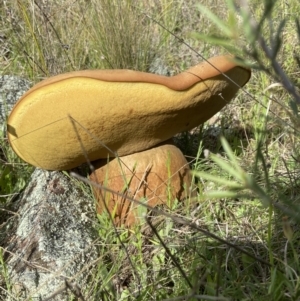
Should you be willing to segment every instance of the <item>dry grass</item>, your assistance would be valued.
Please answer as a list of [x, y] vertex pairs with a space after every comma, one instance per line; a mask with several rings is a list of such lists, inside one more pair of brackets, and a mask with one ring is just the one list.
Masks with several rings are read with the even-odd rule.
[[44, 77], [68, 71], [91, 68], [128, 68], [148, 71], [155, 58], [159, 58], [172, 74], [199, 61], [199, 56], [188, 49], [179, 39], [175, 38], [173, 34], [184, 40], [202, 55], [207, 57], [218, 54], [219, 50], [189, 38], [191, 30], [200, 31], [208, 31], [211, 26], [193, 7], [194, 1], [151, 1], [147, 2], [133, 1], [82, 1], [59, 1], [53, 2], [45, 1], [37, 2], [29, 0], [27, 1], [16, 1], [2, 3], [0, 7], [2, 17], [0, 21], [2, 25], [1, 36], [4, 42], [2, 46], [2, 70], [25, 75], [36, 81]]

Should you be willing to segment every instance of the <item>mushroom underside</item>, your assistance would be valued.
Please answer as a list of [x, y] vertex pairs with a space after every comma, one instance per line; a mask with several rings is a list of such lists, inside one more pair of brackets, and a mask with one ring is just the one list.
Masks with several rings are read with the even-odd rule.
[[[228, 57], [220, 57], [214, 60], [213, 78], [207, 70], [212, 68], [207, 62], [193, 67], [177, 76], [167, 78], [133, 71], [118, 71], [108, 70], [71, 73], [51, 78], [33, 87], [16, 104], [8, 119], [8, 139], [14, 151], [25, 161], [35, 166], [49, 170], [66, 170], [74, 168], [86, 162], [86, 156], [91, 161], [106, 158], [114, 152], [120, 156], [124, 156], [145, 150], [171, 138], [178, 133], [187, 131], [203, 123], [224, 107], [235, 95], [238, 90], [249, 80], [251, 71], [232, 63], [228, 64]], [[181, 81], [188, 85], [182, 90], [174, 90], [163, 84], [165, 80], [176, 86]], [[144, 78], [144, 82], [129, 81], [134, 74], [136, 80], [140, 77]], [[107, 80], [98, 79], [99, 74]], [[156, 81], [147, 82], [148, 77]], [[126, 78], [124, 74], [132, 74]], [[114, 73], [114, 79], [110, 78]]]

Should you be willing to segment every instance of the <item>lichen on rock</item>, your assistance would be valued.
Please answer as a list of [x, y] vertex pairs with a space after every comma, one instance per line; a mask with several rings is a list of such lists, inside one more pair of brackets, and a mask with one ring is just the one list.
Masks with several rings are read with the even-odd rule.
[[7, 263], [14, 295], [19, 301], [28, 298], [43, 300], [51, 297], [51, 300], [66, 300], [71, 291], [67, 290], [66, 283], [74, 285], [79, 289], [80, 293], [87, 288], [87, 282], [93, 261], [97, 261], [98, 252], [96, 247], [97, 233], [94, 223], [96, 219], [94, 205], [88, 197], [77, 187], [73, 180], [62, 173], [36, 169], [32, 175], [31, 180], [23, 194], [20, 200], [16, 230], [10, 241], [9, 253], [12, 254]]
[[21, 78], [17, 76], [7, 75], [4, 75], [0, 76], [0, 126], [6, 119], [6, 117], [11, 110], [13, 106], [17, 101], [30, 87], [30, 83], [28, 80]]

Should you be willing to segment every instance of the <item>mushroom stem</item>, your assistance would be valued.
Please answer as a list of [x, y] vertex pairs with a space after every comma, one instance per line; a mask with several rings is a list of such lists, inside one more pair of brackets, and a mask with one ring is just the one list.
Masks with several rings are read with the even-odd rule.
[[147, 209], [141, 205], [132, 202], [128, 197], [133, 198], [152, 207], [163, 204], [171, 208], [176, 200], [181, 201], [190, 196], [189, 190], [192, 183], [192, 178], [188, 163], [180, 150], [169, 141], [168, 142], [147, 150], [118, 158], [114, 158], [108, 162], [104, 159], [94, 162], [95, 170], [90, 176], [90, 180], [99, 184], [103, 187], [117, 193], [112, 193], [99, 188], [94, 188], [94, 192], [97, 202], [97, 210], [100, 215], [107, 207], [114, 220], [115, 224], [119, 226], [123, 224], [129, 227], [139, 223]]

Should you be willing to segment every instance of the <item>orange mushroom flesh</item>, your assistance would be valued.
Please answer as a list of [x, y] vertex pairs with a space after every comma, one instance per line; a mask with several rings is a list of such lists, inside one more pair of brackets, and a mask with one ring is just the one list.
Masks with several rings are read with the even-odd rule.
[[173, 77], [168, 77], [128, 70], [103, 70], [81, 71], [56, 76], [41, 82], [28, 91], [16, 104], [8, 119], [8, 139], [14, 151], [25, 161], [35, 166], [50, 170], [67, 170], [78, 166], [86, 161], [86, 156], [91, 161], [112, 156], [116, 153], [120, 156], [131, 154], [145, 150], [171, 138], [178, 133], [189, 130], [207, 120], [227, 104], [234, 96], [240, 87], [244, 85], [250, 78], [250, 70], [236, 65], [227, 55], [213, 58]]
[[[139, 204], [132, 202], [131, 198], [144, 203], [151, 207], [164, 204], [169, 207], [173, 204], [175, 199], [181, 201], [189, 197], [192, 180], [188, 163], [181, 151], [169, 141], [158, 146], [145, 151], [113, 159], [108, 162], [105, 158], [94, 162], [95, 170], [90, 176], [90, 180], [105, 188], [109, 188], [110, 191], [106, 191], [101, 188], [94, 187], [94, 194], [97, 201], [97, 210], [100, 215], [107, 209], [112, 216], [117, 226], [123, 225], [130, 227], [136, 224], [143, 222], [143, 215], [148, 209]], [[113, 191], [117, 193], [109, 192]]]

